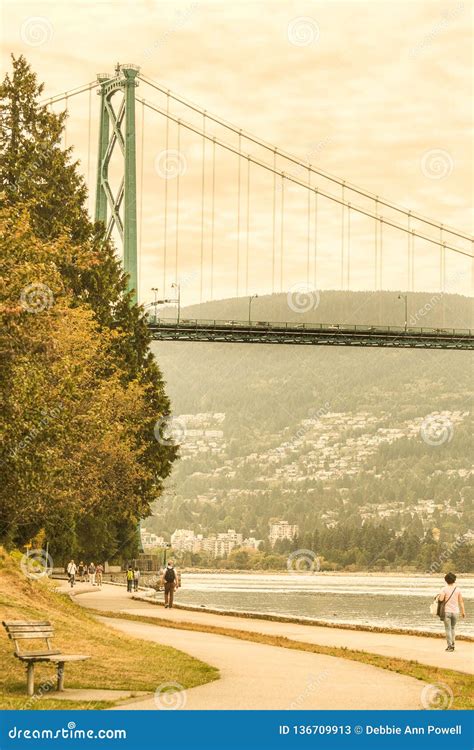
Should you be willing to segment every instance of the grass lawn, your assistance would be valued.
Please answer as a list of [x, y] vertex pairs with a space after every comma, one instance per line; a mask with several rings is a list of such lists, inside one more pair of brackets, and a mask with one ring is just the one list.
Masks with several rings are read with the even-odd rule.
[[[123, 635], [95, 620], [89, 612], [78, 606], [66, 595], [56, 593], [50, 579], [30, 580], [20, 570], [18, 556], [10, 556], [0, 548], [0, 620], [51, 620], [56, 632], [53, 644], [66, 653], [89, 654], [92, 658], [84, 662], [65, 664], [65, 688], [116, 689], [153, 692], [163, 683], [172, 682], [190, 688], [218, 679], [218, 670], [178, 650]], [[109, 707], [114, 703], [54, 700], [54, 692], [48, 692], [32, 701], [26, 694], [26, 666], [13, 656], [14, 644], [8, 638], [5, 629], [0, 625], [0, 709], [85, 709]], [[41, 685], [55, 678], [55, 665], [37, 664], [35, 668], [35, 688], [38, 693]]]
[[415, 661], [389, 657], [358, 650], [341, 647], [333, 647], [297, 641], [288, 638], [218, 626], [202, 625], [195, 623], [172, 621], [165, 618], [95, 610], [88, 610], [105, 617], [118, 618], [185, 630], [214, 633], [240, 639], [296, 650], [311, 652], [348, 659], [399, 673], [419, 680], [427, 684], [440, 684], [448, 686], [452, 691], [454, 699], [451, 709], [474, 709], [474, 680], [471, 675], [455, 671], [422, 664]]

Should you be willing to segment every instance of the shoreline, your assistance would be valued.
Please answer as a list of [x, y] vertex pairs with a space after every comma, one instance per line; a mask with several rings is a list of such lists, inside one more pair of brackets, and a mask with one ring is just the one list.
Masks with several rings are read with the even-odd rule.
[[[362, 571], [324, 571], [310, 572], [298, 571], [297, 575], [308, 577], [330, 577], [334, 576], [373, 578], [387, 578], [385, 577], [402, 578], [412, 577], [421, 578], [440, 578], [444, 581], [444, 575], [441, 573], [402, 572]], [[214, 569], [176, 566], [181, 573], [192, 574], [238, 574], [270, 576], [271, 575], [278, 575], [286, 577], [294, 577], [296, 572], [284, 570], [257, 570], [235, 569], [218, 568]], [[464, 578], [474, 578], [474, 570], [473, 572], [461, 573], [456, 577], [460, 580]]]
[[[250, 619], [297, 624], [334, 629], [403, 635], [441, 639], [445, 637], [443, 632], [423, 631], [412, 629], [392, 628], [381, 626], [362, 625], [349, 623], [333, 623], [323, 620], [311, 618], [282, 615], [275, 613], [263, 613], [223, 609], [174, 603], [173, 608], [179, 610], [237, 617], [248, 620]], [[164, 602], [146, 595], [132, 595], [132, 599], [153, 605], [164, 607]], [[456, 636], [457, 640], [469, 642], [474, 642], [474, 636], [461, 634]]]

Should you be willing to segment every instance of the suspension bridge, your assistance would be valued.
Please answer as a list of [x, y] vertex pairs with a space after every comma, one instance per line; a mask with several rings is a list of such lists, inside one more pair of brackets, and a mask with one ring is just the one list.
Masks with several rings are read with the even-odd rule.
[[[46, 100], [47, 105], [65, 104], [68, 114], [75, 98], [88, 94], [87, 155], [87, 181], [92, 194], [92, 92], [99, 94], [98, 148], [94, 214], [120, 249], [130, 291], [139, 302], [147, 278], [155, 295], [149, 326], [154, 340], [170, 340], [456, 349], [474, 349], [474, 333], [471, 329], [409, 327], [406, 300], [409, 292], [435, 290], [441, 294], [457, 291], [460, 282], [473, 278], [473, 238], [467, 233], [407, 209], [319, 169], [309, 159], [301, 159], [220, 118], [143, 75], [137, 66], [117, 64], [114, 73], [99, 74], [96, 80]], [[286, 292], [289, 309], [298, 312], [298, 296], [317, 295], [322, 288], [406, 291], [398, 296], [405, 301], [404, 326], [328, 324], [312, 325], [252, 320], [251, 301], [258, 296]], [[230, 297], [250, 299], [248, 320], [192, 320], [181, 318], [181, 294], [200, 302]], [[177, 318], [157, 319], [158, 304], [177, 304]], [[69, 145], [69, 117], [64, 134], [65, 146]], [[152, 151], [148, 150], [149, 131], [152, 135]]]

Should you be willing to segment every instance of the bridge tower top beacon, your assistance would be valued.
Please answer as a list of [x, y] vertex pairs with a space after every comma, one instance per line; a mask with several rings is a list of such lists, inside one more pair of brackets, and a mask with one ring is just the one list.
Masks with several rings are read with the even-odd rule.
[[[132, 64], [122, 65], [118, 63], [113, 74], [99, 74], [100, 117], [95, 211], [95, 219], [104, 223], [108, 238], [114, 231], [122, 246], [124, 272], [128, 275], [128, 288], [136, 302], [138, 293], [137, 262], [137, 201], [136, 156], [135, 89], [138, 84], [139, 67]], [[117, 149], [123, 170], [121, 180], [114, 193], [109, 178], [109, 168], [112, 156]]]

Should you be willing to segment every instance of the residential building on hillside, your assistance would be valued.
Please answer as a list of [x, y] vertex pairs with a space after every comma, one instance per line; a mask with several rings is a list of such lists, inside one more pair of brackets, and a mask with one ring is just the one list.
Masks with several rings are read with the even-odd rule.
[[269, 542], [273, 547], [277, 541], [285, 539], [293, 540], [299, 534], [299, 529], [297, 525], [291, 525], [286, 521], [282, 520], [270, 524]]
[[195, 539], [194, 531], [187, 529], [177, 529], [171, 536], [171, 547], [177, 551], [193, 551]]
[[148, 550], [156, 548], [164, 547], [166, 543], [163, 537], [150, 532], [145, 528], [141, 528], [140, 531], [141, 543], [144, 550]]

